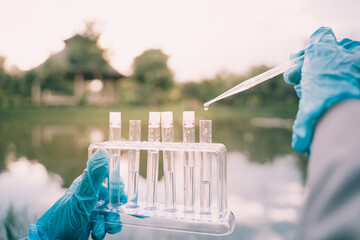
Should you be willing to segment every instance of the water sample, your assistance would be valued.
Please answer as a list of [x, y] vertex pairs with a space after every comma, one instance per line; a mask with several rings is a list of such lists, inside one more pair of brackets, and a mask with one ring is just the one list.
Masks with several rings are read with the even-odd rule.
[[[141, 184], [139, 181], [139, 196], [137, 208], [128, 208], [126, 204], [119, 207], [108, 206], [104, 208], [103, 202], [99, 202], [95, 210], [101, 215], [107, 216], [110, 211], [120, 218], [110, 218], [106, 219], [107, 223], [116, 226], [125, 225], [183, 232], [187, 232], [218, 235], [219, 236], [231, 233], [235, 225], [235, 220], [233, 215], [227, 205], [227, 167], [226, 148], [223, 144], [201, 143], [167, 143], [159, 142], [160, 133], [157, 130], [157, 134], [150, 134], [149, 137], [153, 136], [152, 142], [130, 142], [129, 141], [94, 143], [89, 146], [89, 158], [99, 148], [105, 149], [109, 151], [113, 149], [121, 149], [122, 153], [131, 150], [149, 151], [148, 177], [153, 180], [149, 180], [150, 185], [148, 195], [148, 201], [153, 208], [147, 208], [146, 202], [142, 202], [141, 193]], [[159, 156], [163, 151], [170, 151], [182, 158], [175, 158], [175, 161], [184, 161], [184, 152], [195, 152], [195, 177], [194, 181], [195, 189], [195, 204], [193, 213], [185, 212], [183, 206], [183, 185], [177, 193], [181, 198], [177, 199], [180, 204], [177, 205], [175, 212], [169, 212], [165, 206], [165, 201], [161, 200], [156, 202], [156, 181], [158, 178], [157, 171]], [[202, 182], [200, 182], [200, 172], [201, 153], [210, 153], [212, 158], [212, 175], [206, 178], [204, 172], [202, 175]], [[202, 200], [201, 205], [203, 212], [200, 214], [200, 184], [202, 184]], [[181, 166], [176, 174], [183, 174], [184, 166]], [[187, 165], [192, 166], [191, 159]], [[158, 130], [160, 125], [158, 120], [157, 122]], [[94, 221], [100, 223], [100, 219]], [[152, 152], [149, 150], [158, 150]], [[184, 180], [181, 180], [181, 186]], [[150, 132], [155, 129], [151, 128]], [[211, 203], [210, 201], [209, 196], [211, 196]], [[148, 189], [144, 189], [145, 193]]]
[[[147, 181], [146, 204], [146, 208], [150, 210], [155, 210], [157, 201], [157, 185], [158, 179], [159, 157], [159, 150], [148, 150], [147, 163]], [[148, 142], [160, 142], [160, 112], [149, 112], [148, 138]]]
[[[192, 213], [194, 210], [194, 178], [195, 156], [195, 152], [186, 152], [185, 150], [184, 155], [184, 211], [187, 213]], [[195, 143], [195, 113], [192, 111], [183, 111], [183, 143]]]
[[[200, 208], [201, 214], [207, 215], [211, 214], [211, 197], [212, 193], [211, 192], [212, 170], [212, 152], [201, 152], [200, 173]], [[200, 120], [199, 124], [200, 136], [200, 143], [212, 143], [212, 120]]]
[[[166, 210], [171, 212], [176, 210], [176, 199], [175, 176], [175, 169], [174, 156], [172, 151], [163, 151], [163, 164], [164, 168], [165, 188], [165, 206]], [[173, 116], [172, 112], [162, 112], [161, 115], [162, 140], [162, 142], [174, 142], [174, 135]]]
[[[138, 199], [138, 186], [139, 170], [140, 150], [136, 149], [138, 150], [128, 150], [128, 159], [129, 163], [128, 172], [128, 203], [127, 207], [134, 208], [138, 207], [137, 203]], [[129, 125], [129, 141], [134, 142], [140, 142], [141, 138], [141, 120], [130, 120]]]
[[[109, 187], [108, 185], [109, 191], [109, 201], [111, 205], [116, 206], [121, 205], [120, 198], [120, 157], [121, 151], [117, 149], [113, 149], [109, 151], [110, 156], [109, 167]], [[121, 141], [121, 112], [110, 112], [109, 123], [109, 141]]]

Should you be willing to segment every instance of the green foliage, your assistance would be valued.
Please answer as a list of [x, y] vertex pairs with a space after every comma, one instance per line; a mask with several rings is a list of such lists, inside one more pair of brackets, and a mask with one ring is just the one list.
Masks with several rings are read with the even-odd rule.
[[158, 104], [167, 100], [167, 91], [171, 90], [174, 85], [173, 75], [172, 71], [168, 68], [167, 62], [169, 57], [163, 53], [160, 49], [150, 49], [145, 51], [140, 55], [135, 58], [133, 64], [133, 71], [132, 78], [137, 84], [137, 91], [139, 92], [140, 102], [153, 105], [158, 105]]
[[139, 84], [133, 79], [129, 78], [125, 78], [118, 82], [116, 86], [117, 94], [119, 99], [119, 103], [123, 104], [138, 105], [142, 104], [141, 100], [142, 98], [141, 93], [143, 90]]
[[48, 89], [56, 92], [60, 92], [70, 94], [73, 92], [73, 84], [72, 79], [66, 76], [66, 70], [67, 66], [63, 64], [59, 64], [51, 60], [45, 62], [41, 67], [33, 70], [29, 74], [34, 75], [34, 79], [40, 82], [41, 89]]
[[0, 57], [0, 107], [17, 106], [21, 104], [21, 103], [25, 103], [30, 101], [31, 91], [31, 83], [28, 78], [24, 77], [24, 74], [20, 73], [15, 74], [11, 75], [6, 72], [4, 67], [5, 59], [4, 57]]
[[40, 81], [42, 89], [49, 89], [58, 92], [69, 94], [73, 93], [73, 80], [76, 75], [81, 74], [86, 79], [97, 77], [100, 78], [108, 65], [103, 56], [105, 51], [97, 46], [98, 36], [90, 33], [86, 33], [82, 35], [76, 35], [70, 39], [66, 40], [66, 48], [62, 51], [52, 56], [44, 63], [33, 71], [39, 81]]
[[70, 68], [71, 75], [75, 75], [81, 73], [90, 74], [94, 71], [98, 71], [99, 77], [101, 73], [107, 65], [107, 61], [103, 58], [104, 54], [104, 50], [98, 47], [97, 44], [98, 37], [93, 37], [91, 38], [86, 36], [80, 35], [75, 35], [70, 41], [68, 45], [67, 54], [68, 67]]

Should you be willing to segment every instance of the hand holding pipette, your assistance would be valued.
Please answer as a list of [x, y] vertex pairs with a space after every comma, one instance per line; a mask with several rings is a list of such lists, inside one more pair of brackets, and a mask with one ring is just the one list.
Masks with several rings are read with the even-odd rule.
[[290, 68], [284, 75], [285, 82], [294, 84], [298, 96], [300, 97], [299, 108], [293, 127], [292, 140], [292, 147], [297, 151], [301, 153], [306, 152], [310, 154], [310, 150], [315, 127], [318, 121], [325, 111], [335, 104], [348, 99], [360, 98], [360, 85], [359, 81], [360, 77], [360, 42], [347, 39], [338, 42], [332, 30], [329, 28], [321, 27], [310, 38], [308, 43], [304, 51], [300, 52], [304, 57], [303, 64]]

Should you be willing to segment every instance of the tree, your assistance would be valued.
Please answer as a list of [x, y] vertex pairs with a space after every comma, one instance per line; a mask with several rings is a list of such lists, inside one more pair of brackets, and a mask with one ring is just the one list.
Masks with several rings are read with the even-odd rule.
[[5, 59], [4, 57], [0, 57], [0, 104], [3, 105], [4, 105], [7, 99], [7, 86], [9, 81], [9, 77], [7, 73], [5, 72], [4, 67]]
[[6, 59], [0, 56], [0, 107], [14, 106], [22, 104], [25, 100], [29, 99], [30, 95], [30, 90], [29, 85], [27, 81], [23, 79], [22, 73], [10, 74], [6, 71], [4, 66]]
[[168, 68], [167, 62], [169, 57], [165, 54], [159, 49], [150, 49], [145, 51], [140, 55], [135, 58], [133, 64], [133, 72], [132, 77], [138, 84], [138, 91], [140, 92], [139, 96], [141, 96], [144, 103], [149, 103], [152, 105], [157, 105], [161, 102], [167, 99], [167, 95], [171, 89], [174, 85], [173, 75], [172, 71]]
[[42, 64], [31, 71], [35, 74], [37, 79], [40, 83], [42, 89], [48, 89], [57, 92], [72, 94], [74, 85], [73, 84], [74, 79], [79, 76], [85, 80], [100, 79], [118, 79], [124, 77], [110, 66], [106, 59], [106, 50], [99, 47], [97, 43], [100, 35], [93, 30], [93, 25], [91, 24], [87, 24], [85, 32], [73, 36], [65, 41], [65, 48], [61, 51], [51, 56]]

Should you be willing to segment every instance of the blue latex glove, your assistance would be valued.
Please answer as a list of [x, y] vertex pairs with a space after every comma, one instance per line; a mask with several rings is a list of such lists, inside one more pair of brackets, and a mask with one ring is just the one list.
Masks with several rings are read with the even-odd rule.
[[[76, 178], [64, 195], [39, 219], [35, 225], [30, 225], [30, 235], [25, 239], [88, 239], [91, 231], [92, 239], [104, 239], [106, 232], [114, 234], [121, 231], [122, 226], [118, 224], [109, 224], [109, 222], [114, 223], [120, 223], [120, 218], [118, 214], [95, 211], [93, 212], [98, 200], [102, 200], [105, 207], [108, 202], [109, 193], [107, 187], [102, 186], [102, 182], [108, 174], [109, 156], [105, 150], [98, 149], [87, 162], [87, 166], [82, 175]], [[126, 196], [123, 190], [123, 184], [121, 181], [120, 186], [120, 196], [122, 204], [127, 201]]]
[[284, 78], [287, 83], [291, 83], [295, 85], [295, 91], [300, 99], [298, 112], [293, 126], [292, 141], [292, 147], [297, 151], [301, 153], [305, 152], [309, 154], [314, 131], [318, 120], [326, 110], [335, 104], [347, 99], [360, 98], [360, 42], [345, 39], [338, 43], [333, 32], [330, 28], [321, 27], [311, 36], [309, 42], [304, 50], [296, 54], [290, 56], [291, 59], [304, 55], [304, 59], [302, 63], [290, 69], [284, 73]]

